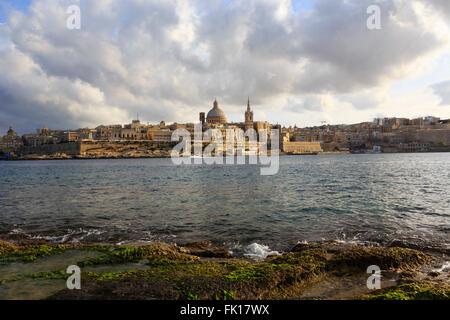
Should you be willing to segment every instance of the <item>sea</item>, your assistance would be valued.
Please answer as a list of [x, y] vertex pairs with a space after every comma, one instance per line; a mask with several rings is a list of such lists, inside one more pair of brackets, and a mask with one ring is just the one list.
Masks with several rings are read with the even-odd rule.
[[450, 253], [450, 153], [419, 153], [415, 154], [384, 154], [289, 156], [281, 156], [279, 174], [262, 177], [259, 165], [174, 165], [170, 159], [65, 160], [57, 161], [0, 161], [0, 234], [21, 233], [56, 243], [111, 243], [124, 245], [160, 241], [182, 245], [190, 242], [209, 241], [228, 249], [236, 255], [258, 256], [288, 251], [299, 242], [332, 241], [349, 242], [365, 246], [401, 246]]

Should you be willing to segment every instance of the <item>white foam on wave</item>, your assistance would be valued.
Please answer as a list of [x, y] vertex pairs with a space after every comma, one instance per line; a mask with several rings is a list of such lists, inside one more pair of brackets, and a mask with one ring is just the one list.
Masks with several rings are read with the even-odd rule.
[[280, 255], [280, 253], [276, 251], [273, 251], [267, 246], [256, 243], [254, 243], [249, 245], [245, 248], [244, 255], [244, 256], [259, 260], [263, 260], [269, 256], [270, 255]]
[[116, 243], [116, 245], [121, 246], [145, 246], [150, 245], [155, 242], [154, 241], [148, 240], [124, 240], [126, 241], [121, 241]]
[[450, 262], [448, 261], [444, 263], [440, 268], [432, 270], [435, 272], [450, 272]]
[[12, 231], [8, 234], [12, 235], [19, 234], [23, 234], [25, 233], [21, 228], [18, 228], [11, 230]]
[[31, 239], [44, 240], [51, 241], [51, 242], [64, 244], [65, 243], [79, 243], [86, 238], [93, 235], [97, 236], [105, 233], [107, 231], [95, 229], [86, 229], [80, 228], [78, 229], [68, 229], [66, 234], [59, 236], [49, 236], [35, 235], [31, 237]]

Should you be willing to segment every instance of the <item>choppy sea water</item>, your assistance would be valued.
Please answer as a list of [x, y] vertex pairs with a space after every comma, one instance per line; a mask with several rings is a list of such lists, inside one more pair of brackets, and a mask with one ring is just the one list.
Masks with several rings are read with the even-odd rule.
[[181, 244], [194, 241], [212, 241], [235, 252], [250, 250], [285, 251], [300, 241], [335, 240], [384, 245], [399, 244], [414, 247], [450, 250], [450, 153], [427, 154], [330, 155], [281, 157], [279, 174], [272, 176], [260, 176], [260, 167], [247, 165], [241, 166], [174, 166], [170, 159], [82, 160], [0, 162], [0, 234], [19, 232], [62, 243], [91, 242], [125, 243], [139, 241], [163, 241]]

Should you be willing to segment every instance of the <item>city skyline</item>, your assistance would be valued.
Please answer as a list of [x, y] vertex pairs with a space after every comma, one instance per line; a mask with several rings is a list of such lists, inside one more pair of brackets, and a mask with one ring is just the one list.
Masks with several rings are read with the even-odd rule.
[[[287, 127], [296, 125], [300, 127], [320, 126], [324, 121], [333, 125], [365, 122], [380, 117], [405, 117], [410, 119], [428, 116], [450, 119], [450, 79], [446, 71], [450, 70], [449, 27], [450, 6], [446, 1], [431, 0], [426, 3], [415, 1], [388, 0], [378, 3], [381, 10], [381, 30], [370, 30], [366, 28], [367, 8], [375, 1], [209, 1], [201, 3], [190, 1], [147, 2], [133, 1], [12, 1], [6, 0], [0, 6], [0, 130], [5, 133], [11, 125], [20, 133], [31, 132], [45, 124], [49, 127], [61, 129], [92, 127], [98, 124], [128, 123], [138, 112], [142, 119], [156, 123], [160, 121], [184, 123], [198, 121], [198, 114], [210, 106], [212, 98], [217, 97], [231, 122], [242, 122], [242, 109], [248, 96], [252, 97], [255, 117], [262, 121], [277, 122]], [[66, 29], [67, 6], [78, 2], [83, 16], [80, 30]]]
[[[161, 121], [157, 124], [141, 122], [138, 114], [129, 124], [100, 124], [90, 128], [66, 129], [59, 129], [49, 128], [45, 125], [34, 132], [30, 132], [20, 137], [11, 126], [6, 135], [0, 138], [0, 150], [4, 157], [16, 156], [16, 152], [22, 157], [27, 153], [42, 153], [47, 156], [52, 153], [57, 157], [63, 151], [74, 152], [73, 145], [91, 144], [97, 142], [102, 144], [106, 143], [106, 147], [93, 147], [98, 158], [100, 149], [105, 151], [109, 148], [117, 148], [121, 143], [138, 142], [142, 146], [130, 148], [137, 150], [143, 146], [145, 153], [140, 156], [149, 156], [148, 142], [156, 143], [156, 149], [163, 149], [179, 135], [178, 130], [182, 130], [192, 138], [197, 137], [198, 132], [205, 132], [205, 140], [210, 139], [208, 132], [213, 132], [224, 134], [228, 137], [227, 131], [247, 132], [252, 129], [255, 136], [270, 136], [273, 129], [278, 131], [280, 148], [283, 152], [295, 154], [330, 152], [379, 152], [448, 152], [450, 144], [450, 119], [442, 119], [433, 116], [421, 117], [412, 119], [406, 118], [376, 118], [372, 121], [350, 124], [330, 125], [323, 122], [321, 126], [299, 128], [295, 126], [286, 127], [274, 122], [262, 121], [254, 117], [254, 109], [248, 96], [246, 109], [243, 113], [244, 121], [235, 122], [229, 121], [226, 113], [220, 106], [219, 101], [215, 98], [211, 108], [208, 112], [201, 111], [197, 122], [168, 123]], [[75, 146], [75, 153], [87, 154], [79, 149]], [[104, 152], [102, 156], [112, 156], [112, 153]], [[48, 151], [53, 148], [60, 151]], [[59, 145], [54, 148], [49, 145]]]
[[[37, 130], [50, 128], [54, 130], [65, 131], [63, 130], [69, 131], [85, 129], [93, 129], [104, 126], [108, 127], [115, 126], [120, 126], [124, 127], [128, 124], [137, 123], [141, 123], [144, 125], [153, 126], [157, 126], [163, 123], [167, 123], [167, 125], [173, 125], [177, 124], [181, 125], [201, 123], [198, 118], [194, 121], [175, 121], [171, 122], [163, 120], [153, 120], [151, 121], [142, 119], [138, 112], [134, 117], [130, 117], [129, 120], [122, 123], [99, 123], [93, 126], [65, 128], [54, 126], [50, 126], [46, 123], [31, 130], [26, 132], [20, 132], [12, 125], [8, 126], [7, 130], [3, 132], [13, 129], [19, 134], [21, 135], [33, 133]], [[404, 117], [396, 117], [382, 116], [364, 121], [352, 123], [330, 123], [323, 121], [319, 124], [307, 126], [300, 126], [295, 123], [286, 125], [276, 121], [276, 118], [269, 121], [260, 118], [254, 121], [265, 122], [272, 125], [280, 125], [283, 129], [294, 128], [304, 129], [313, 128], [317, 128], [327, 126], [333, 127], [338, 126], [350, 126], [368, 123], [373, 123], [380, 124], [386, 119], [407, 119], [411, 121], [421, 119], [425, 120], [428, 118], [437, 118], [448, 123], [449, 119], [443, 119], [431, 114], [427, 114], [429, 115], [412, 118]], [[240, 115], [241, 119], [227, 121], [225, 118], [224, 125], [245, 124], [246, 120], [246, 113], [242, 113], [243, 108]], [[248, 103], [245, 108], [251, 108], [250, 112], [255, 113], [254, 106], [251, 104], [249, 96]], [[219, 101], [216, 97], [212, 104], [213, 110]], [[219, 109], [225, 113], [228, 119], [228, 113], [223, 108], [221, 104]], [[210, 111], [211, 106], [206, 108]], [[0, 137], [2, 136], [2, 132], [0, 132]], [[200, 112], [200, 118], [201, 116], [202, 112]]]

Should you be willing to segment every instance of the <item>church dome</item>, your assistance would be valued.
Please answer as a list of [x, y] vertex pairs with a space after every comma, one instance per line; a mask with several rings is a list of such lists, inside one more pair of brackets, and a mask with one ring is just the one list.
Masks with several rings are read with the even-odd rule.
[[210, 118], [226, 118], [225, 113], [219, 108], [212, 108], [214, 109], [210, 110], [207, 116], [208, 120]]
[[15, 136], [17, 135], [15, 131], [14, 131], [12, 127], [9, 127], [9, 129], [7, 133], [8, 136]]
[[227, 123], [226, 116], [224, 112], [219, 108], [217, 100], [215, 100], [213, 109], [210, 110], [207, 116], [207, 122], [212, 124], [215, 123], [223, 124]]

